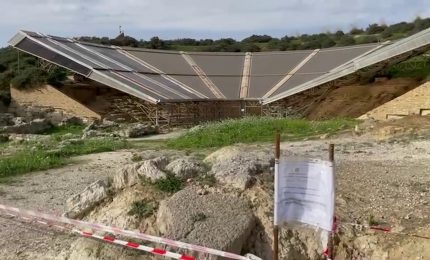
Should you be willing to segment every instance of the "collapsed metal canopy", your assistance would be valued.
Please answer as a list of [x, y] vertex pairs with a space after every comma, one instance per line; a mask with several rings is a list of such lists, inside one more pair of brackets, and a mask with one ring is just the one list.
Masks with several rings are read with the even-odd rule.
[[206, 100], [259, 100], [265, 105], [311, 88], [316, 87], [392, 59], [399, 62], [413, 55], [417, 55], [430, 49], [430, 28], [414, 35], [394, 43], [370, 44], [312, 50], [277, 52], [239, 53], [175, 52], [90, 44], [66, 38], [45, 35], [40, 33], [21, 31], [8, 42], [11, 46], [82, 75], [95, 81], [153, 103], [179, 101]]

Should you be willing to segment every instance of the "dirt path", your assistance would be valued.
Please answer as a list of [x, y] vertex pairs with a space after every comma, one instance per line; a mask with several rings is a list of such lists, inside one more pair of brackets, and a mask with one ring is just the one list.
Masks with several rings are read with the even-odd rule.
[[[39, 210], [49, 213], [61, 214], [64, 210], [67, 198], [82, 191], [86, 186], [99, 179], [111, 177], [117, 169], [127, 162], [131, 156], [131, 152], [125, 151], [86, 155], [75, 158], [74, 163], [61, 168], [48, 170], [34, 173], [15, 178], [12, 182], [0, 184], [0, 203], [28, 209]], [[13, 221], [8, 219], [0, 218], [0, 259], [64, 259], [63, 257], [56, 254], [64, 248], [68, 248], [71, 242], [75, 238], [50, 230], [46, 230], [40, 229], [34, 226], [30, 227], [19, 222]]]

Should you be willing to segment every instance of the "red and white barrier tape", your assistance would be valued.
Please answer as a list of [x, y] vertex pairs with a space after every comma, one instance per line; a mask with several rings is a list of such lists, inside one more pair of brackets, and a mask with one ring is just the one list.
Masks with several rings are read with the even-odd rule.
[[26, 221], [33, 221], [39, 224], [50, 226], [60, 229], [63, 231], [69, 231], [73, 234], [77, 234], [89, 238], [93, 238], [107, 242], [113, 244], [115, 244], [127, 247], [157, 255], [168, 257], [175, 259], [184, 260], [196, 260], [196, 257], [176, 253], [170, 252], [166, 250], [158, 248], [155, 248], [143, 245], [128, 241], [120, 240], [113, 236], [105, 235], [103, 236], [95, 234], [91, 232], [82, 231], [75, 228], [70, 228], [63, 226], [53, 224], [49, 222], [42, 221], [37, 219], [31, 219], [26, 217], [14, 215], [9, 213], [6, 215], [13, 217], [22, 219]]
[[74, 229], [73, 232], [77, 233], [85, 237], [95, 238], [104, 241], [114, 244], [116, 244], [135, 249], [151, 253], [151, 254], [163, 256], [168, 257], [175, 259], [186, 260], [196, 260], [193, 256], [183, 255], [176, 253], [170, 252], [163, 249], [148, 247], [150, 246], [146, 246], [132, 242], [128, 241], [120, 240], [112, 236], [102, 236], [88, 232], [86, 232]]
[[70, 219], [65, 217], [52, 215], [34, 211], [21, 209], [0, 204], [0, 209], [9, 213], [15, 213], [9, 215], [17, 215], [24, 218], [29, 216], [34, 218], [46, 220], [48, 222], [56, 222], [71, 225], [77, 227], [89, 228], [93, 230], [111, 233], [139, 239], [156, 243], [158, 243], [180, 248], [207, 254], [219, 256], [232, 259], [240, 260], [259, 259], [259, 258], [252, 255], [247, 256], [243, 256], [218, 250], [196, 245], [186, 243], [169, 239], [154, 236], [113, 227], [106, 226], [101, 224], [87, 222], [79, 220]]

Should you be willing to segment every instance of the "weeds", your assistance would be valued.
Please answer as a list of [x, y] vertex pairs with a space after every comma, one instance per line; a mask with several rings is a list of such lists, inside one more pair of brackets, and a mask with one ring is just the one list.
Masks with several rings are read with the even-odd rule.
[[72, 143], [67, 144], [59, 148], [56, 147], [57, 144], [50, 144], [46, 147], [42, 145], [31, 146], [31, 144], [26, 145], [19, 151], [13, 154], [0, 159], [0, 179], [33, 171], [44, 170], [61, 166], [67, 164], [71, 156], [72, 156], [103, 152], [112, 151], [129, 147], [129, 145], [125, 140], [111, 139], [89, 139], [82, 142]]
[[180, 191], [183, 187], [183, 181], [175, 176], [170, 174], [165, 178], [161, 179], [155, 182], [155, 186], [160, 190], [164, 192], [174, 193]]
[[207, 185], [210, 187], [211, 187], [215, 186], [217, 181], [214, 175], [208, 174], [201, 174], [203, 175], [199, 175], [197, 178], [198, 181], [202, 186]]
[[155, 211], [157, 207], [154, 202], [149, 201], [145, 200], [141, 200], [143, 201], [136, 201], [132, 203], [132, 208], [128, 211], [128, 215], [137, 217], [139, 220], [151, 216]]
[[375, 226], [379, 224], [379, 222], [375, 219], [374, 215], [370, 214], [372, 215], [369, 215], [368, 220], [368, 225], [371, 226]]
[[311, 121], [303, 119], [271, 118], [267, 117], [249, 117], [240, 119], [233, 119], [212, 123], [208, 123], [193, 131], [172, 140], [168, 141], [167, 146], [171, 148], [181, 149], [200, 148], [220, 147], [238, 143], [246, 143], [272, 141], [276, 132], [279, 131], [282, 135], [284, 140], [298, 140], [309, 137], [325, 134], [333, 134], [344, 129], [351, 128], [356, 124], [355, 120], [347, 119], [337, 119], [322, 121]]
[[67, 125], [59, 126], [55, 126], [44, 133], [46, 135], [50, 135], [55, 139], [59, 141], [64, 139], [63, 138], [66, 134], [77, 135], [82, 135], [83, 131], [85, 127], [84, 125], [73, 124], [69, 124]]
[[133, 154], [131, 160], [133, 162], [138, 162], [143, 160], [143, 157], [142, 156], [137, 154]]

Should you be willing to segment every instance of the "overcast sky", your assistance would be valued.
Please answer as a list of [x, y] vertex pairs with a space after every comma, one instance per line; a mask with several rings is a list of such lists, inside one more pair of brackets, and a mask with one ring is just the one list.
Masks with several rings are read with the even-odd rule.
[[118, 28], [121, 24], [126, 33], [138, 39], [147, 39], [156, 35], [164, 39], [185, 38], [219, 38], [231, 37], [237, 39], [241, 39], [252, 34], [267, 34], [278, 37], [303, 33], [334, 31], [338, 29], [349, 30], [354, 26], [362, 27], [375, 22], [393, 23], [401, 21], [411, 21], [417, 16], [430, 17], [430, 0], [151, 0], [1, 0], [0, 33], [0, 46], [6, 45], [7, 41], [20, 29], [42, 32], [46, 34], [71, 37], [76, 36], [104, 36], [115, 37], [118, 33]]

